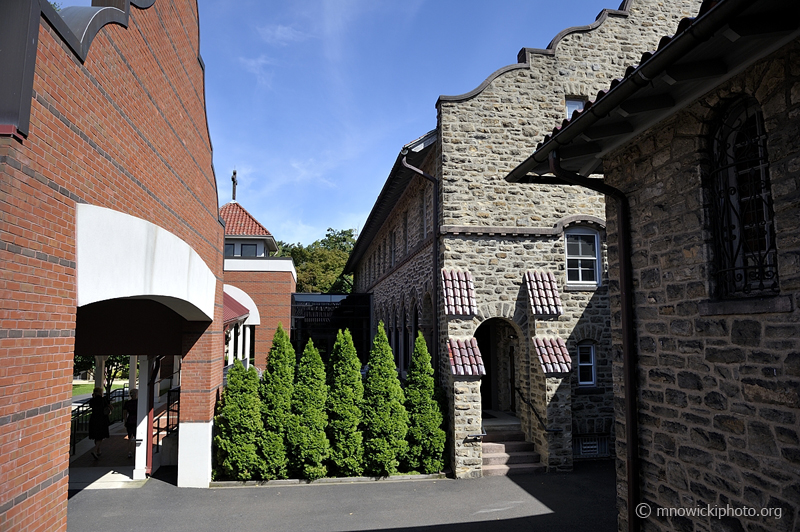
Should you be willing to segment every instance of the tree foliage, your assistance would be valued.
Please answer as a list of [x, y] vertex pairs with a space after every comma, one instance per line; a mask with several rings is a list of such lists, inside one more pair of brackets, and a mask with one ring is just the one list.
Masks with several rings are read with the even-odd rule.
[[326, 461], [331, 450], [325, 431], [327, 424], [326, 404], [327, 394], [325, 367], [318, 350], [313, 346], [313, 341], [309, 340], [297, 366], [291, 404], [292, 414], [287, 438], [290, 452], [290, 464], [292, 472], [306, 479], [313, 480], [324, 477], [327, 472]]
[[404, 457], [407, 445], [405, 439], [408, 427], [408, 418], [404, 403], [404, 396], [396, 369], [392, 352], [381, 320], [369, 355], [368, 368], [364, 385], [364, 434], [365, 464], [367, 472], [375, 475], [386, 476], [396, 473], [399, 461]]
[[259, 384], [256, 370], [253, 366], [246, 371], [240, 360], [236, 360], [227, 377], [227, 384], [217, 408], [217, 414], [214, 419], [215, 433], [213, 441], [216, 466], [215, 475], [221, 475], [227, 478], [238, 480], [248, 480], [262, 477], [266, 466], [260, 448], [264, 433], [258, 391]]
[[338, 230], [328, 228], [325, 237], [305, 247], [301, 243], [291, 244], [278, 241], [279, 250], [276, 256], [287, 256], [292, 258], [297, 272], [296, 292], [349, 293], [352, 286], [352, 276], [342, 274], [343, 270], [355, 243], [354, 229]]
[[405, 461], [409, 470], [418, 470], [424, 473], [435, 473], [443, 468], [443, 454], [445, 443], [445, 431], [441, 428], [443, 417], [434, 395], [435, 388], [431, 358], [421, 331], [416, 339], [407, 377], [405, 392], [405, 404], [409, 417], [409, 427], [407, 436], [408, 448]]
[[327, 403], [328, 421], [327, 432], [331, 447], [330, 462], [334, 473], [341, 476], [360, 476], [363, 472], [363, 436], [359, 427], [362, 420], [363, 386], [359, 359], [350, 333], [347, 329], [343, 332], [339, 331], [330, 356], [328, 375], [328, 399]]
[[266, 461], [264, 479], [286, 478], [288, 473], [286, 433], [290, 423], [295, 361], [295, 353], [288, 336], [280, 323], [273, 338], [273, 344], [268, 355], [267, 364], [259, 388], [263, 424], [265, 432], [263, 442], [263, 454]]

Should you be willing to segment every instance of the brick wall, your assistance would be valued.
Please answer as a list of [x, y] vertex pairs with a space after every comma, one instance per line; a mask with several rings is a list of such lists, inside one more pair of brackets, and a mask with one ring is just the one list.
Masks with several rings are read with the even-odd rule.
[[225, 283], [232, 285], [244, 291], [251, 297], [258, 308], [261, 322], [255, 329], [254, 340], [255, 344], [255, 365], [263, 371], [266, 367], [267, 356], [272, 345], [272, 339], [279, 323], [288, 333], [291, 326], [291, 294], [295, 291], [296, 285], [291, 272], [256, 272], [226, 271], [224, 275]]
[[[653, 516], [644, 522], [644, 530], [797, 530], [800, 505], [800, 463], [798, 421], [800, 402], [800, 310], [800, 280], [798, 231], [800, 148], [800, 45], [796, 41], [754, 65], [612, 155], [607, 161], [606, 182], [626, 192], [631, 202], [632, 254], [638, 339], [639, 423], [642, 498], [653, 507]], [[711, 288], [714, 224], [702, 183], [710, 160], [708, 135], [725, 105], [743, 94], [756, 98], [764, 114], [779, 267], [779, 295], [763, 300], [769, 305], [759, 310], [758, 301], [742, 300], [715, 306]], [[774, 517], [681, 518], [656, 517], [656, 508], [710, 506], [782, 510], [781, 520]], [[624, 440], [617, 460], [620, 530], [626, 529]], [[624, 439], [624, 415], [621, 402], [617, 404], [617, 439]], [[618, 277], [616, 246], [608, 252], [611, 276]], [[614, 357], [615, 386], [622, 384], [622, 361]], [[620, 353], [620, 323], [615, 319], [615, 353]], [[609, 241], [616, 241], [616, 224], [609, 223]], [[620, 310], [617, 293], [611, 299], [615, 315]], [[615, 220], [614, 204], [608, 204], [608, 220]], [[789, 302], [780, 312], [772, 303]]]
[[[2, 214], [0, 221], [0, 350], [0, 468], [0, 530], [65, 530], [66, 521], [71, 383], [76, 309], [75, 204], [80, 201], [128, 213], [163, 227], [189, 243], [221, 281], [222, 265], [222, 228], [217, 219], [217, 201], [205, 112], [203, 71], [199, 62], [197, 4], [192, 0], [169, 3], [158, 2], [146, 11], [132, 7], [128, 28], [107, 25], [97, 34], [84, 64], [77, 59], [46, 19], [40, 20], [29, 134], [23, 141], [0, 137], [0, 178]], [[211, 421], [215, 396], [221, 375], [221, 286], [218, 282], [215, 322], [200, 331], [186, 331], [186, 354], [184, 363], [182, 421]]]

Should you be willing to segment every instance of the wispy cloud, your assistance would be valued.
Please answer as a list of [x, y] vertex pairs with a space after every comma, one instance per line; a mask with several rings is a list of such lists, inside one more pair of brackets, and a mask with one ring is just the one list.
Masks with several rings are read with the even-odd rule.
[[264, 55], [262, 55], [256, 58], [251, 58], [239, 57], [238, 60], [242, 64], [246, 71], [254, 75], [256, 78], [258, 85], [269, 88], [272, 86], [272, 80], [274, 76], [274, 71], [267, 67], [275, 65], [275, 61]]
[[298, 30], [293, 27], [275, 24], [259, 27], [257, 29], [258, 33], [265, 42], [272, 45], [281, 46], [285, 46], [297, 42], [301, 42], [311, 37], [311, 35], [302, 31]]

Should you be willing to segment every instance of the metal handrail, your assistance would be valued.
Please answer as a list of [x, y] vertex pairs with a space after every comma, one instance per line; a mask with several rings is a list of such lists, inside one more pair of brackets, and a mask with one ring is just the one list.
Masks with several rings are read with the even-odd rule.
[[547, 428], [546, 424], [532, 403], [528, 399], [524, 397], [520, 388], [515, 386], [515, 390], [523, 402], [529, 406], [540, 424], [543, 430], [548, 433], [559, 433], [563, 432], [563, 429], [557, 429]]
[[176, 387], [168, 390], [167, 408], [158, 414], [154, 419], [154, 428], [156, 433], [155, 450], [156, 453], [160, 452], [160, 446], [161, 442], [165, 437], [178, 432], [180, 413], [180, 387]]
[[[71, 413], [70, 450], [71, 455], [75, 454], [77, 442], [84, 437], [88, 435], [89, 420], [91, 415], [91, 409], [89, 405], [91, 398], [83, 400]], [[109, 403], [112, 407], [112, 411], [109, 415], [109, 420], [110, 424], [122, 421], [122, 404], [129, 394], [128, 384], [124, 384], [122, 388], [113, 390], [108, 396]]]

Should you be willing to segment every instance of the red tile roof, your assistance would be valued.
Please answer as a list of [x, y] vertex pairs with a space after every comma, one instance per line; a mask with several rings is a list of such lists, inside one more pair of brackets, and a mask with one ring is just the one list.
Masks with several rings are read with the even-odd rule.
[[477, 313], [476, 303], [474, 293], [474, 286], [472, 278], [469, 272], [464, 272], [453, 270], [441, 269], [443, 293], [445, 304], [445, 313], [449, 315], [473, 315]]
[[534, 345], [544, 373], [569, 373], [572, 369], [572, 364], [571, 357], [562, 338], [552, 338], [534, 337]]
[[477, 342], [476, 338], [469, 338], [465, 340], [450, 338], [447, 345], [449, 358], [451, 369], [453, 375], [462, 376], [466, 375], [473, 376], [479, 376], [486, 375], [484, 364], [482, 358]]
[[237, 321], [239, 321], [249, 316], [249, 309], [240, 303], [234, 298], [227, 293], [223, 291], [223, 324], [227, 326]]
[[235, 202], [230, 202], [220, 208], [219, 215], [225, 222], [225, 235], [254, 236], [263, 236], [267, 237], [272, 236], [268, 230], [262, 225], [248, 212], [239, 204]]
[[563, 314], [563, 309], [557, 284], [554, 276], [552, 272], [533, 271], [527, 271], [524, 276], [525, 282], [528, 292], [531, 309], [534, 314], [540, 316], [557, 316]]

